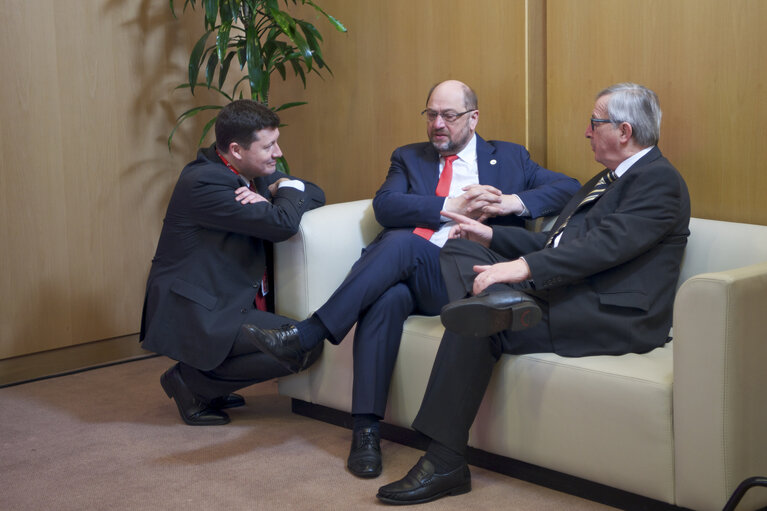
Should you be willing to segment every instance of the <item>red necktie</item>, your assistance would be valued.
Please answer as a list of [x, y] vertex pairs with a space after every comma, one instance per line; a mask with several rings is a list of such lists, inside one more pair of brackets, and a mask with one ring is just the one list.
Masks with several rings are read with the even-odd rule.
[[255, 298], [254, 303], [257, 309], [263, 311], [267, 311], [267, 304], [265, 295], [268, 293], [267, 280], [268, 276], [266, 268], [265, 268], [261, 283], [259, 287]]
[[[452, 179], [453, 170], [452, 163], [459, 157], [456, 155], [445, 156], [445, 163], [437, 185], [435, 193], [437, 196], [444, 197], [448, 196]], [[429, 240], [435, 231], [427, 228], [418, 227], [414, 229], [413, 233], [427, 240]]]

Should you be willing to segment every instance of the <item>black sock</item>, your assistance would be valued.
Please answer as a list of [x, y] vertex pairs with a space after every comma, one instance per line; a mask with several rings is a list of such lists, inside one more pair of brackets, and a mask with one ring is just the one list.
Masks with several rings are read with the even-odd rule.
[[425, 453], [425, 457], [434, 464], [436, 473], [440, 474], [444, 474], [452, 471], [466, 463], [463, 454], [453, 450], [445, 445], [432, 439]]
[[379, 423], [380, 419], [377, 415], [373, 414], [353, 414], [353, 430], [356, 431], [360, 429], [367, 428], [371, 428], [378, 432], [380, 428]]
[[300, 322], [296, 325], [299, 332], [299, 341], [302, 347], [307, 351], [312, 349], [329, 336], [329, 332], [321, 321], [315, 316], [313, 315], [308, 318]]

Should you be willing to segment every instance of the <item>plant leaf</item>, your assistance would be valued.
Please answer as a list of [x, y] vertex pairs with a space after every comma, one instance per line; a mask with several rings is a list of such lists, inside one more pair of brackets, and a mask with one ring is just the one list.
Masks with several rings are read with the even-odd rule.
[[[188, 72], [189, 76], [189, 84], [195, 84], [197, 81], [197, 76], [202, 63], [203, 54], [206, 46], [207, 39], [211, 32], [212, 31], [206, 31], [203, 35], [197, 42], [193, 48], [192, 52], [190, 55]], [[192, 94], [194, 94], [194, 85], [192, 85], [191, 90]]]
[[175, 125], [169, 136], [168, 141], [168, 148], [170, 152], [172, 140], [175, 133], [178, 128], [184, 121], [205, 110], [216, 109], [220, 110], [223, 107], [219, 105], [206, 105], [192, 108], [186, 111], [179, 116]]
[[210, 52], [206, 69], [206, 84], [209, 89], [212, 83], [215, 72], [219, 62], [218, 56], [216, 52]]
[[254, 100], [260, 97], [265, 100], [261, 86], [262, 82], [262, 59], [261, 61], [260, 43], [255, 26], [249, 25], [246, 29], [246, 36], [245, 53], [251, 90], [251, 96]]
[[297, 20], [297, 23], [301, 28], [304, 33], [307, 44], [310, 49], [312, 53], [315, 57], [319, 55], [321, 58], [321, 49], [319, 44], [315, 36], [314, 32], [316, 32], [310, 24], [301, 20]]
[[280, 62], [274, 64], [275, 69], [278, 71], [283, 81], [286, 80], [286, 70], [284, 64]]
[[303, 36], [295, 29], [296, 21], [289, 15], [282, 11], [269, 9], [269, 12], [285, 35], [290, 39], [304, 58], [305, 64], [309, 70], [311, 70], [312, 62], [312, 51]]
[[290, 175], [290, 169], [287, 161], [284, 156], [282, 156], [276, 159], [276, 170], [283, 173], [287, 175]]
[[300, 65], [298, 61], [291, 59], [290, 62], [294, 70], [294, 73], [301, 78], [304, 88], [306, 88], [306, 77], [303, 69]]
[[212, 30], [215, 26], [218, 13], [218, 8], [219, 0], [204, 0], [202, 6], [205, 13], [205, 27]]
[[215, 123], [216, 119], [217, 121], [217, 116], [215, 116], [207, 122], [203, 128], [201, 138], [199, 139], [198, 146], [199, 147], [201, 146], [210, 129]]
[[234, 50], [228, 54], [224, 60], [221, 65], [221, 69], [219, 73], [219, 88], [223, 88], [229, 69], [232, 60], [235, 55]]
[[313, 7], [319, 12], [326, 17], [331, 24], [335, 27], [337, 31], [345, 33], [347, 30], [345, 26], [338, 20], [332, 16], [328, 14], [321, 8], [310, 0], [308, 0], [304, 3], [307, 3]]
[[221, 25], [216, 36], [216, 47], [219, 61], [223, 62], [224, 61], [229, 42], [229, 36], [231, 28], [231, 22], [225, 22], [221, 24]]
[[223, 24], [228, 24], [231, 26], [232, 23], [236, 21], [238, 15], [238, 11], [236, 3], [231, 0], [220, 0], [219, 10], [220, 22], [223, 26]]
[[304, 101], [299, 101], [301, 102], [292, 102], [286, 103], [274, 109], [275, 112], [277, 112], [298, 106], [304, 105], [308, 103]]

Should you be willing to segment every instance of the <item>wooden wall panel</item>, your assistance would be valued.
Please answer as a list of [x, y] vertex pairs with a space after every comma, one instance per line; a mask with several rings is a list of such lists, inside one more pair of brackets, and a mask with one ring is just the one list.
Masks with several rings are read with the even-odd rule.
[[[296, 80], [273, 82], [273, 104], [301, 98], [310, 104], [284, 112], [283, 120], [290, 125], [282, 130], [282, 147], [294, 173], [315, 181], [326, 190], [329, 203], [371, 197], [386, 177], [391, 152], [399, 145], [426, 140], [425, 121], [418, 115], [424, 107], [428, 90], [434, 83], [450, 78], [462, 80], [474, 88], [478, 94], [480, 109], [479, 133], [484, 137], [526, 143], [525, 79], [525, 1], [480, 0], [465, 2], [457, 0], [392, 0], [387, 2], [324, 0], [320, 4], [350, 28], [347, 34], [336, 33], [323, 19], [316, 19], [316, 25], [325, 36], [324, 57], [335, 73], [322, 80], [315, 75], [310, 77], [308, 90], [304, 91]], [[295, 13], [312, 19], [311, 8]]]
[[616, 82], [633, 81], [647, 85], [658, 93], [664, 114], [659, 147], [684, 175], [691, 193], [694, 216], [767, 225], [767, 208], [763, 205], [767, 190], [767, 148], [764, 121], [767, 115], [767, 68], [764, 63], [767, 52], [767, 2], [760, 0], [735, 0], [727, 3], [714, 0], [647, 0], [641, 3], [606, 0], [547, 0], [547, 19], [548, 161], [552, 168], [567, 172], [583, 180], [600, 170], [583, 136], [596, 92]]
[[1, 0], [0, 7], [5, 16], [0, 23], [0, 63], [5, 77], [0, 82], [0, 145], [3, 157], [0, 161], [0, 269], [0, 359], [130, 334], [138, 332], [145, 281], [169, 194], [181, 166], [194, 154], [195, 142], [183, 132], [174, 153], [169, 153], [165, 141], [175, 116], [190, 104], [181, 94], [172, 92], [185, 66], [186, 47], [193, 42], [184, 39], [184, 22], [172, 19], [166, 2], [100, 0], [85, 2], [49, 0]]

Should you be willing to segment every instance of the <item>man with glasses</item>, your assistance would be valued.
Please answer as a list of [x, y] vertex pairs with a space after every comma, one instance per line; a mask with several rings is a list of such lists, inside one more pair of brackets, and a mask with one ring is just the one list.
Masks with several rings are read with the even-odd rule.
[[[373, 201], [376, 218], [385, 229], [363, 252], [345, 280], [324, 305], [305, 321], [279, 329], [267, 330], [247, 325], [243, 327], [260, 349], [273, 355], [291, 369], [299, 368], [306, 353], [325, 339], [338, 345], [357, 322], [354, 339], [353, 438], [347, 466], [358, 477], [378, 477], [382, 469], [379, 441], [379, 420], [384, 416], [389, 387], [405, 320], [411, 314], [438, 315], [448, 296], [439, 269], [439, 249], [446, 242], [451, 223], [439, 211], [450, 211], [490, 224], [523, 225], [525, 218], [557, 214], [579, 186], [576, 180], [541, 167], [530, 159], [528, 152], [521, 146], [507, 142], [485, 141], [475, 133], [479, 117], [476, 95], [466, 84], [451, 80], [436, 85], [429, 93], [424, 112], [429, 142], [408, 145], [394, 150], [388, 175]], [[519, 308], [532, 305], [532, 299], [525, 297]]]
[[[431, 439], [425, 454], [404, 478], [379, 489], [378, 499], [390, 504], [414, 504], [471, 491], [471, 481], [465, 455], [469, 432], [494, 368], [502, 353], [516, 354], [550, 352], [571, 357], [648, 352], [668, 342], [673, 304], [681, 261], [689, 233], [690, 199], [684, 179], [657, 148], [662, 114], [655, 93], [642, 86], [625, 82], [599, 92], [585, 136], [589, 139], [597, 161], [606, 167], [572, 197], [550, 232], [535, 233], [514, 227], [486, 225], [446, 211], [444, 215], [458, 222], [439, 256], [450, 302], [440, 313], [445, 330], [430, 376], [428, 386], [412, 427]], [[517, 302], [520, 289], [534, 295], [542, 317], [538, 323], [526, 329], [515, 328], [515, 317], [509, 305]]]

